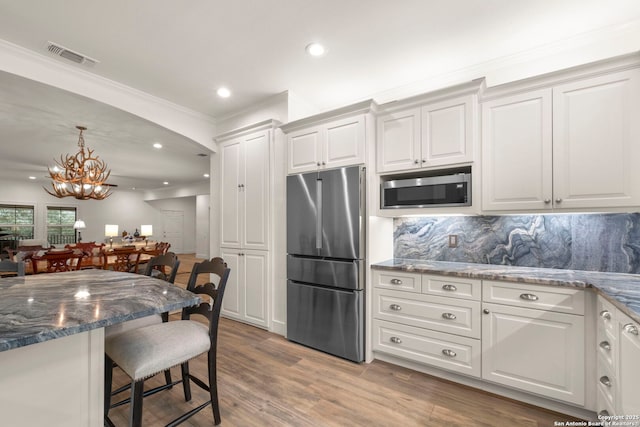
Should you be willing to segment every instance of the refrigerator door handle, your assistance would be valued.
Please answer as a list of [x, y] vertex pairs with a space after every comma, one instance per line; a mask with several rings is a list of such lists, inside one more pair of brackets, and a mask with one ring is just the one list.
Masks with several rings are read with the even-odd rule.
[[323, 208], [322, 203], [323, 199], [322, 194], [322, 180], [317, 178], [316, 183], [316, 206], [317, 210], [316, 221], [316, 249], [322, 249], [322, 228], [323, 220], [322, 216]]

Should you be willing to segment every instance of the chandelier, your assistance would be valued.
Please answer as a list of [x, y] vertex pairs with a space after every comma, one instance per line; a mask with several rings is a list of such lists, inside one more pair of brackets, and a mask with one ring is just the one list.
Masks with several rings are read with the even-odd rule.
[[82, 200], [94, 199], [101, 200], [110, 195], [111, 186], [105, 183], [110, 174], [106, 163], [93, 154], [94, 150], [85, 147], [83, 132], [87, 128], [82, 126], [75, 126], [80, 131], [78, 143], [79, 151], [74, 155], [67, 154], [64, 158], [60, 155], [60, 161], [55, 161], [56, 165], [48, 170], [51, 179], [53, 192], [46, 188], [47, 193], [58, 198], [71, 197]]

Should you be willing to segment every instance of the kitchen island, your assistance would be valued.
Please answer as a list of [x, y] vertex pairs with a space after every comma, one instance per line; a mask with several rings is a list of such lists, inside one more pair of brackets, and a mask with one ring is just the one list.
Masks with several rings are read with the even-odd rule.
[[0, 279], [0, 409], [3, 425], [20, 425], [75, 426], [82, 427], [103, 425], [104, 327], [134, 319], [198, 304], [199, 297], [183, 289], [158, 279], [136, 274], [99, 270], [84, 270], [75, 272], [46, 274]]

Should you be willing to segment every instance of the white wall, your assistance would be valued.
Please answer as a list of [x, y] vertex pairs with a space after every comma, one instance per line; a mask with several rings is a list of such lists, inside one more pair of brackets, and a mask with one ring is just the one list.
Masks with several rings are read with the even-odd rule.
[[118, 224], [120, 233], [124, 230], [132, 233], [143, 224], [153, 224], [154, 235], [151, 240], [161, 240], [162, 222], [162, 209], [183, 210], [185, 219], [185, 225], [183, 233], [184, 245], [184, 253], [194, 253], [196, 246], [195, 240], [196, 206], [196, 196], [182, 198], [161, 200], [149, 202], [144, 201], [140, 192], [122, 190], [116, 189], [109, 198], [100, 201], [92, 200], [78, 200], [69, 197], [61, 199], [48, 195], [42, 187], [49, 184], [45, 179], [37, 181], [18, 180], [12, 181], [4, 181], [0, 187], [0, 203], [35, 205], [35, 239], [46, 239], [46, 206], [55, 206], [76, 207], [79, 218], [84, 220], [87, 227], [82, 233], [82, 238], [84, 242], [93, 241], [103, 242], [105, 238], [104, 229], [105, 224]]
[[211, 259], [209, 246], [210, 236], [209, 218], [210, 212], [210, 195], [198, 195], [196, 198], [196, 217], [195, 240], [196, 248], [195, 253], [197, 258], [207, 259]]

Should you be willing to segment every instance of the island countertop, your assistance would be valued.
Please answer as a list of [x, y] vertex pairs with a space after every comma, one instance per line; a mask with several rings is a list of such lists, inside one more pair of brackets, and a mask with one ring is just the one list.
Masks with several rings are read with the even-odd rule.
[[200, 300], [198, 296], [177, 286], [161, 280], [137, 274], [92, 269], [71, 272], [42, 274], [0, 279], [0, 351], [4, 351], [100, 328], [145, 316], [174, 310], [198, 304]]
[[632, 274], [559, 269], [526, 267], [455, 262], [436, 261], [394, 258], [390, 260], [373, 264], [372, 268], [376, 269], [401, 271], [417, 273], [435, 274], [491, 280], [508, 281], [542, 285], [563, 286], [582, 288], [592, 288], [602, 295], [635, 321], [640, 323], [640, 275]]

